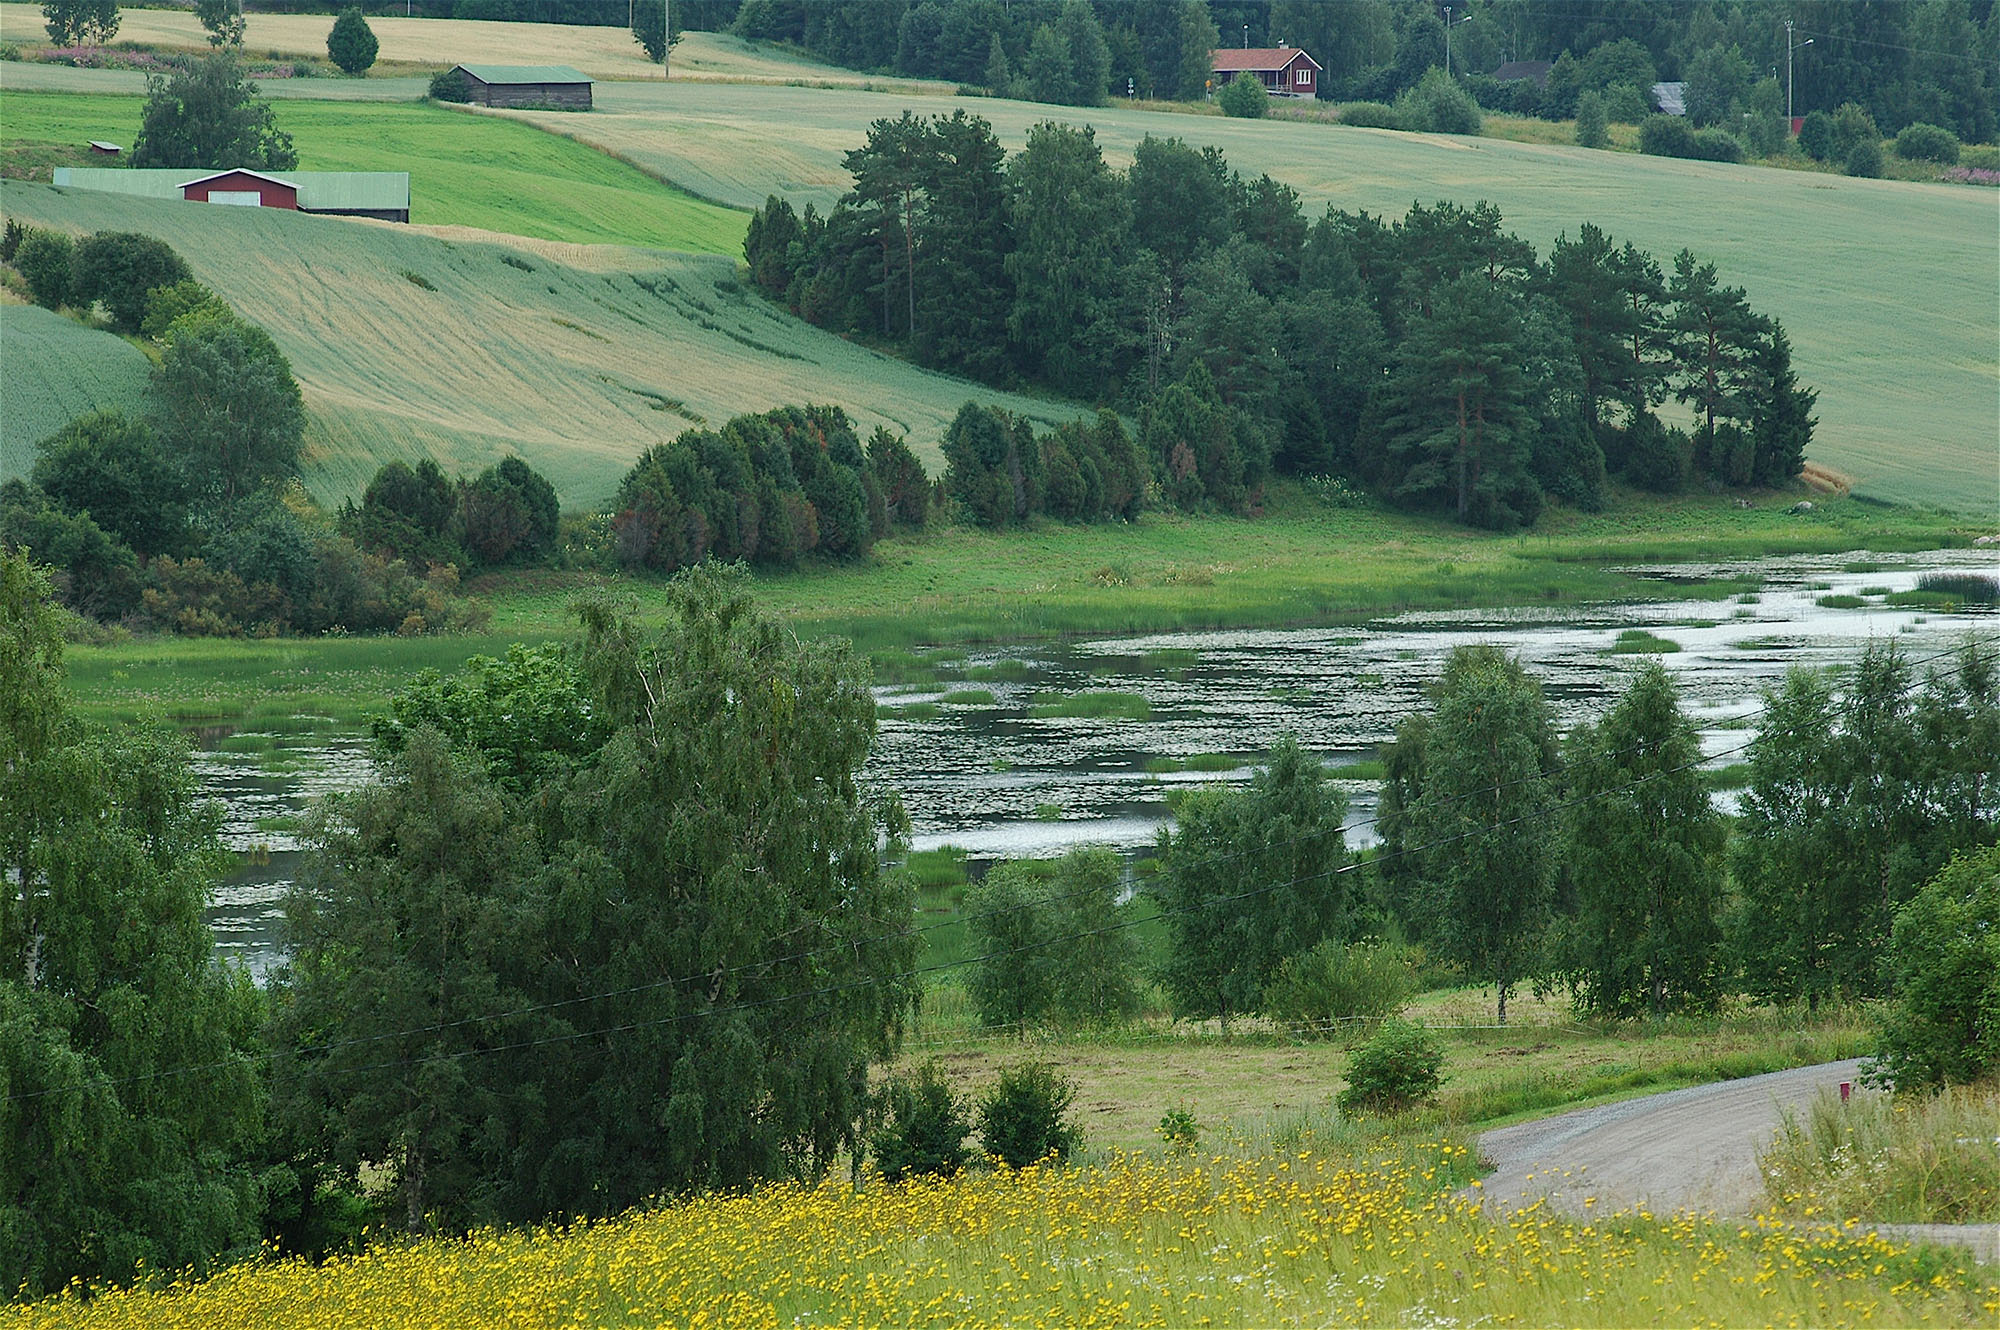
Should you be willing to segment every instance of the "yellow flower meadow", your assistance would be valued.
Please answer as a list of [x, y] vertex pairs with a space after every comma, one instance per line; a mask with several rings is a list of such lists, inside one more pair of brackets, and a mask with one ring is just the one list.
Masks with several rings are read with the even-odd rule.
[[1202, 1160], [1131, 1154], [1088, 1167], [973, 1173], [944, 1183], [779, 1185], [637, 1211], [603, 1222], [381, 1246], [320, 1268], [288, 1259], [240, 1265], [204, 1281], [64, 1296], [9, 1311], [0, 1326], [274, 1330], [281, 1327], [474, 1327], [1112, 1326], [1468, 1324], [1685, 1325], [1995, 1324], [2000, 1294], [1990, 1271], [1906, 1250], [1860, 1231], [1810, 1230], [1771, 1219], [1745, 1224], [1627, 1214], [1575, 1221], [1538, 1207], [1496, 1219], [1459, 1195], [1431, 1189], [1466, 1170], [1465, 1146], [1439, 1142], [1410, 1162], [1342, 1159], [1307, 1151]]

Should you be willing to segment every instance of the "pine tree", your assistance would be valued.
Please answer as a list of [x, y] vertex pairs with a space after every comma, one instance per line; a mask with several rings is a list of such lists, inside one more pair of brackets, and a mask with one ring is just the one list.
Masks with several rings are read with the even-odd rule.
[[1801, 474], [1817, 420], [1810, 415], [1817, 400], [1817, 390], [1801, 387], [1791, 365], [1791, 345], [1781, 323], [1773, 321], [1768, 335], [1760, 342], [1757, 354], [1758, 381], [1752, 391], [1753, 483], [1760, 486], [1782, 485]]

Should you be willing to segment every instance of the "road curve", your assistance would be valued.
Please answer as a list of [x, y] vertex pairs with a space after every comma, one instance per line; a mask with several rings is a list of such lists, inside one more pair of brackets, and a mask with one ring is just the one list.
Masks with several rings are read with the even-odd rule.
[[[1764, 1192], [1756, 1155], [1772, 1138], [1787, 1108], [1803, 1108], [1821, 1089], [1859, 1080], [1860, 1059], [1850, 1059], [1683, 1089], [1584, 1109], [1486, 1132], [1479, 1139], [1479, 1153], [1495, 1167], [1480, 1189], [1487, 1206], [1506, 1211], [1545, 1199], [1555, 1208], [1578, 1216], [1639, 1208], [1659, 1215], [1684, 1210], [1743, 1216], [1755, 1210]], [[2000, 1225], [1878, 1225], [1885, 1236], [1971, 1247], [1983, 1260], [2000, 1261]]]

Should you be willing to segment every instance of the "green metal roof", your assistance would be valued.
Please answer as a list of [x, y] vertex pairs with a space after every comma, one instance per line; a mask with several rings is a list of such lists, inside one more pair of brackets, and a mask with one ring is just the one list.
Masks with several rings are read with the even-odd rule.
[[[310, 211], [407, 211], [410, 207], [410, 178], [408, 172], [326, 172], [266, 171], [242, 168], [252, 174], [283, 182], [296, 188], [300, 209]], [[190, 182], [228, 172], [193, 169], [150, 169], [57, 167], [53, 184], [164, 199], [182, 198], [182, 187]]]
[[487, 84], [523, 84], [590, 83], [591, 79], [576, 69], [566, 66], [519, 66], [476, 64], [461, 64], [455, 67], [461, 69]]

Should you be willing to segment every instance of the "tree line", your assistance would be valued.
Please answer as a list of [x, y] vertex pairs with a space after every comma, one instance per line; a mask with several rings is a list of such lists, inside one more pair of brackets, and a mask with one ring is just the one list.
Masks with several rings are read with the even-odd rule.
[[[200, 910], [227, 861], [178, 741], [132, 729], [101, 734], [76, 719], [62, 685], [63, 623], [46, 576], [19, 554], [0, 554], [0, 861], [13, 888], [0, 899], [0, 1276], [22, 1294], [281, 1251], [316, 1255], [352, 1250], [379, 1223], [416, 1233], [609, 1214], [656, 1197], [780, 1178], [814, 1179], [873, 1148], [889, 1171], [927, 1165], [909, 1155], [922, 1084], [869, 1089], [869, 1064], [892, 1053], [918, 991], [912, 879], [890, 869], [910, 824], [898, 802], [859, 781], [876, 720], [865, 669], [843, 643], [803, 643], [722, 572], [696, 568], [668, 584], [664, 627], [648, 631], [606, 599], [584, 603], [580, 636], [417, 676], [377, 725], [378, 780], [320, 807], [285, 911], [286, 961], [263, 991], [216, 959]], [[1984, 1019], [2000, 982], [1994, 754], [2000, 751], [2000, 690], [1989, 654], [1971, 648], [1922, 676], [1890, 647], [1872, 652], [1842, 689], [1801, 671], [1772, 693], [1751, 752], [1752, 786], [1732, 845], [1694, 767], [1700, 752], [1663, 671], [1648, 669], [1603, 719], [1557, 740], [1535, 681], [1495, 649], [1462, 648], [1389, 752], [1381, 852], [1359, 861], [1344, 846], [1344, 802], [1318, 762], [1284, 739], [1246, 789], [1196, 793], [1160, 837], [1161, 875], [1146, 887], [1167, 926], [1161, 980], [1179, 1017], [1311, 1014], [1359, 993], [1392, 1009], [1409, 990], [1397, 930], [1506, 995], [1530, 981], [1566, 985], [1583, 1012], [1613, 1017], [1707, 1010], [1727, 991], [1808, 1001], [1895, 991], [1884, 1055], [1904, 1088], [1976, 1076], [2000, 1061]], [[971, 995], [987, 1019], [1118, 1020], [1137, 1006], [1138, 951], [1115, 857], [1086, 849], [1051, 865], [999, 869], [971, 902]], [[1064, 1087], [1050, 1077], [987, 1104], [988, 1144], [1035, 1128], [1024, 1162], [1054, 1144]]]
[[[732, 26], [742, 36], [789, 42], [840, 65], [945, 80], [1035, 100], [1094, 106], [1110, 95], [1192, 100], [1210, 91], [1212, 49], [1221, 46], [1299, 46], [1323, 66], [1317, 96], [1341, 102], [1388, 103], [1417, 87], [1431, 70], [1447, 72], [1489, 108], [1565, 121], [1577, 116], [1582, 95], [1598, 96], [1612, 118], [1637, 122], [1654, 109], [1649, 91], [1658, 80], [1687, 83], [1687, 110], [1699, 126], [1738, 125], [1744, 112], [1767, 113], [1761, 89], [1786, 67], [1786, 19], [1793, 20], [1793, 43], [1813, 38], [1810, 54], [1791, 53], [1794, 106], [1800, 115], [1853, 103], [1891, 134], [1920, 121], [1948, 128], [1968, 143], [1992, 140], [2000, 70], [2000, 23], [1989, 0], [1802, 0], [1733, 0], [1635, 5], [1599, 0], [1557, 6], [1525, 0], [1474, 0], [1452, 7], [1448, 72], [1444, 6], [1420, 0], [1042, 0], [1033, 2], [906, 0], [742, 0]], [[1509, 61], [1552, 61], [1548, 79], [1493, 80], [1490, 73]]]
[[153, 361], [146, 411], [99, 410], [81, 416], [39, 443], [29, 476], [0, 483], [0, 549], [26, 550], [55, 570], [61, 602], [80, 616], [196, 635], [453, 630], [475, 623], [479, 611], [456, 594], [459, 568], [475, 566], [465, 549], [494, 562], [553, 545], [556, 522], [554, 490], [517, 461], [500, 464], [444, 501], [456, 522], [450, 539], [401, 540], [411, 527], [380, 524], [372, 531], [320, 511], [297, 482], [307, 414], [289, 362], [268, 334], [191, 276], [179, 254], [154, 236], [104, 231], [80, 238], [8, 222], [0, 255], [21, 273], [38, 304], [89, 319], [100, 307], [111, 328], [138, 341]]
[[[1148, 135], [1123, 174], [1106, 166], [1091, 129], [1043, 122], [1010, 158], [983, 119], [964, 113], [877, 121], [846, 161], [856, 186], [825, 215], [773, 196], [751, 219], [744, 254], [757, 287], [812, 323], [897, 345], [921, 363], [994, 382], [1029, 384], [1164, 420], [1212, 398], [1222, 418], [1174, 424], [1181, 437], [1148, 453], [1202, 457], [1201, 429], [1227, 434], [1240, 481], [1202, 484], [1214, 506], [1239, 511], [1264, 472], [1342, 475], [1394, 502], [1496, 529], [1531, 524], [1548, 499], [1594, 508], [1610, 473], [1661, 492], [1695, 481], [1770, 487], [1798, 475], [1811, 437], [1816, 393], [1798, 383], [1785, 330], [1687, 250], [1666, 265], [1586, 222], [1540, 257], [1489, 205], [1417, 204], [1399, 221], [1331, 208], [1309, 221], [1294, 190], [1265, 176], [1246, 181], [1216, 150]], [[1665, 425], [1656, 409], [1671, 397], [1693, 410], [1691, 431]]]

